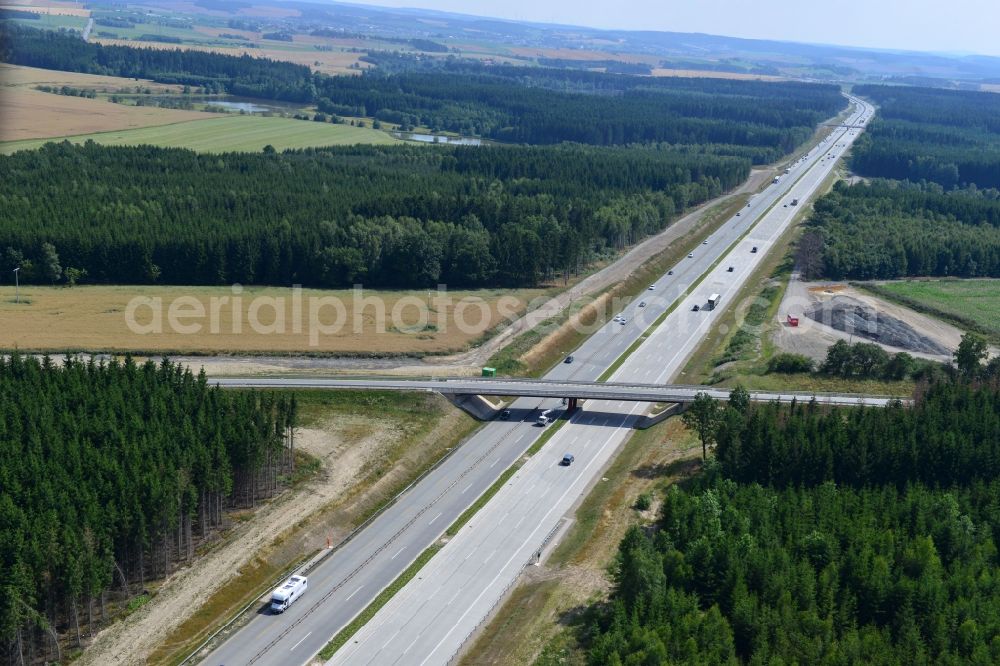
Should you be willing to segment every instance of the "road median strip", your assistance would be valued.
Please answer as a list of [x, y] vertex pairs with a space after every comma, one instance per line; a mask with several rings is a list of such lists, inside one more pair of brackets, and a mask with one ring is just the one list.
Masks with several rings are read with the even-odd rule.
[[[446, 544], [435, 543], [423, 550], [417, 557], [397, 578], [379, 593], [374, 600], [349, 623], [335, 635], [333, 639], [318, 653], [322, 659], [330, 659], [342, 647], [386, 605]], [[443, 533], [449, 537], [456, 535], [464, 525], [491, 500], [525, 463], [522, 456], [504, 471], [491, 486], [478, 497]], [[524, 457], [531, 457], [543, 447], [568, 420], [560, 420], [548, 430], [525, 452]]]

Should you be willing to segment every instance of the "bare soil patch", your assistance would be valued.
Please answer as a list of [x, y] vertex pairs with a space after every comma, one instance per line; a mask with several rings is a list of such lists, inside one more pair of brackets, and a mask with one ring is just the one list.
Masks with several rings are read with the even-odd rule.
[[[352, 414], [342, 406], [328, 416], [311, 419], [310, 426], [297, 429], [296, 445], [320, 460], [321, 472], [304, 486], [286, 492], [259, 509], [251, 518], [235, 526], [223, 541], [189, 567], [178, 571], [161, 585], [156, 595], [141, 610], [100, 633], [80, 659], [81, 664], [131, 664], [162, 663], [197, 633], [184, 623], [217, 594], [236, 598], [228, 588], [247, 574], [260, 576], [260, 572], [280, 571], [305, 554], [323, 548], [328, 538], [335, 544], [345, 537], [364, 513], [371, 510], [406, 475], [444, 453], [442, 449], [467, 430], [470, 419], [437, 396], [426, 396], [424, 418], [405, 418], [397, 412], [388, 417], [373, 415], [372, 410]], [[194, 621], [200, 626], [223, 618], [213, 616]]]
[[[779, 309], [772, 336], [775, 345], [784, 351], [806, 355], [818, 361], [825, 359], [827, 348], [838, 340], [875, 342], [891, 353], [905, 351], [919, 357], [939, 361], [950, 361], [952, 352], [959, 344], [963, 331], [951, 325], [864, 292], [844, 283], [802, 282], [797, 273], [792, 275]], [[825, 310], [837, 309], [843, 312], [858, 308], [873, 315], [876, 322], [875, 335], [881, 335], [876, 328], [884, 323], [888, 328], [885, 333], [897, 330], [903, 333], [903, 337], [892, 337], [893, 345], [883, 340], [861, 335], [861, 331], [838, 330], [832, 317], [821, 316], [818, 322], [804, 315], [817, 308]], [[923, 341], [923, 345], [903, 345], [907, 336], [903, 327], [913, 332], [915, 338]], [[786, 322], [787, 315], [798, 316], [799, 327], [790, 327]]]
[[826, 326], [875, 342], [880, 342], [889, 346], [901, 348], [911, 352], [920, 352], [935, 355], [947, 355], [949, 351], [932, 339], [920, 334], [905, 322], [880, 312], [851, 297], [843, 296], [836, 296], [829, 300], [820, 302], [805, 310], [804, 314], [811, 319]]

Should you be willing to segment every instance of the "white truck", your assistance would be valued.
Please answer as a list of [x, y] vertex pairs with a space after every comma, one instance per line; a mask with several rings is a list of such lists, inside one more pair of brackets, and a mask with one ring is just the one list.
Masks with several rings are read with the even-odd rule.
[[710, 294], [707, 304], [707, 310], [714, 310], [719, 302], [720, 298], [720, 294], [716, 293]]
[[542, 412], [536, 419], [536, 425], [544, 427], [549, 423], [554, 420], [553, 411], [554, 410], [548, 409]]
[[274, 613], [283, 613], [295, 601], [303, 595], [307, 588], [307, 578], [303, 576], [294, 575], [272, 592], [271, 599], [270, 610]]

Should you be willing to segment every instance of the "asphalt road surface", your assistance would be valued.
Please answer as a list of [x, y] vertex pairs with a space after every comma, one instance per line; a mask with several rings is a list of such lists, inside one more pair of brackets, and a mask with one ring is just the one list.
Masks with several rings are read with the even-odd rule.
[[[646, 403], [588, 402], [467, 526], [333, 658], [336, 664], [446, 663], [514, 580], [524, 564], [622, 442], [635, 418], [646, 410]], [[545, 431], [533, 424], [540, 410], [561, 407], [557, 399], [519, 398], [510, 407], [522, 420], [490, 422], [361, 531], [309, 573], [309, 591], [285, 613], [273, 616], [261, 608], [246, 624], [202, 660], [208, 664], [305, 664], [423, 551]], [[803, 203], [826, 177], [836, 161], [826, 154], [840, 154], [855, 137], [847, 129], [838, 131], [762, 193], [677, 266], [622, 311], [627, 321], [606, 323], [573, 352], [575, 363], [555, 366], [545, 379], [594, 381], [680, 297], [681, 303], [615, 374], [612, 381], [652, 383], [669, 382], [723, 310], [691, 312], [691, 305], [704, 303], [710, 292], [732, 298], [791, 220], [798, 208], [782, 206], [796, 197]], [[576, 461], [570, 468], [555, 465], [565, 452], [575, 453]], [[871, 117], [871, 107], [863, 103], [851, 118]], [[705, 275], [691, 296], [681, 296]]]

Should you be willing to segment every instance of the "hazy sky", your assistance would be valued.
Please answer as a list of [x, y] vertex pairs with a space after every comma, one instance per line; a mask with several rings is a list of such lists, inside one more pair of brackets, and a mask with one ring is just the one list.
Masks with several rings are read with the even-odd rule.
[[398, 7], [415, 7], [494, 17], [541, 22], [551, 22], [605, 28], [636, 29], [706, 33], [731, 36], [871, 47], [1000, 55], [1000, 0], [851, 0], [845, 3], [834, 0], [387, 0], [354, 0], [361, 3]]

